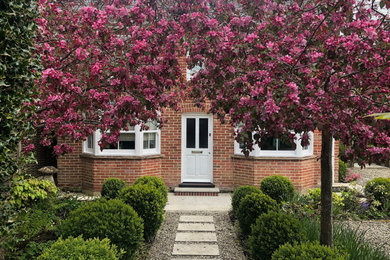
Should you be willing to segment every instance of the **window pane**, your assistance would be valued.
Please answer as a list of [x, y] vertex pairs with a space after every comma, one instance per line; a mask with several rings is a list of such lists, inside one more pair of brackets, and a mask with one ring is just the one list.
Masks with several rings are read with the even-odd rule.
[[119, 149], [135, 149], [135, 134], [133, 133], [121, 133], [119, 137]]
[[186, 127], [186, 148], [195, 148], [195, 118], [187, 118]]
[[157, 127], [157, 121], [148, 121], [145, 125], [149, 127], [148, 131], [149, 130], [155, 130], [159, 129]]
[[266, 138], [262, 141], [261, 150], [277, 150], [277, 139], [273, 137], [269, 137], [267, 138]]
[[295, 142], [291, 141], [287, 136], [285, 137], [279, 138], [279, 145], [278, 150], [293, 150], [293, 152], [296, 148], [296, 146]]
[[118, 148], [117, 144], [108, 144], [103, 148], [106, 149], [112, 149], [117, 150]]
[[199, 121], [199, 148], [208, 148], [208, 119], [206, 118], [200, 118]]
[[89, 135], [91, 136], [88, 136], [87, 141], [87, 147], [88, 149], [92, 149], [93, 148], [93, 144], [94, 140], [93, 139], [93, 135]]
[[144, 133], [143, 139], [144, 137], [143, 144], [143, 148], [146, 149], [154, 149], [156, 148], [156, 144], [157, 134], [155, 133]]

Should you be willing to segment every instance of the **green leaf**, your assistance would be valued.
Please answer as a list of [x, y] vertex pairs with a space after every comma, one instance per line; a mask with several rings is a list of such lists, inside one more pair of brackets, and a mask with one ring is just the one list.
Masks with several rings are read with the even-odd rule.
[[375, 119], [386, 120], [390, 120], [390, 112], [386, 112], [388, 113], [376, 113], [365, 116], [366, 117], [375, 117]]

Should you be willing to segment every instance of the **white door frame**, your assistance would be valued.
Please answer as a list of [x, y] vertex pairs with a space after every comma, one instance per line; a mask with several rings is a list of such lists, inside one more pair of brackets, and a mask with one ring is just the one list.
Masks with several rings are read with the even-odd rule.
[[[182, 115], [182, 121], [181, 152], [181, 182], [208, 182], [213, 183], [213, 115], [204, 113], [186, 113]], [[185, 163], [186, 155], [186, 151], [188, 152], [189, 149], [196, 150], [203, 150], [196, 147], [199, 143], [198, 125], [196, 125], [195, 144], [196, 148], [186, 148], [186, 118], [209, 118], [209, 125], [208, 146], [207, 151], [205, 148], [204, 151], [209, 153], [208, 164], [208, 177], [201, 179], [189, 179], [186, 175], [186, 167]]]

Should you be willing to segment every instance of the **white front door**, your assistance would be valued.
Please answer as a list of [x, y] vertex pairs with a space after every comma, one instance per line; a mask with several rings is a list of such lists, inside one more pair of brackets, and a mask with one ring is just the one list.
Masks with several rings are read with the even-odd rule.
[[182, 120], [182, 182], [213, 182], [212, 171], [213, 166], [212, 164], [213, 160], [212, 153], [213, 149], [212, 144], [212, 137], [213, 129], [212, 125], [213, 119], [212, 115], [183, 115]]

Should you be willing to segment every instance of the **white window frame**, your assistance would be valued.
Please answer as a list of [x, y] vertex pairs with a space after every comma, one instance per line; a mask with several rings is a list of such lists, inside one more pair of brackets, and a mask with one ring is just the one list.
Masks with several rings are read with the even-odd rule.
[[[160, 152], [160, 129], [158, 128], [154, 130], [143, 130], [140, 135], [141, 135], [140, 139], [141, 144], [142, 152], [143, 155], [148, 154], [159, 154]], [[144, 134], [147, 133], [155, 133], [156, 135], [156, 143], [155, 148], [145, 148], [143, 147], [144, 139]], [[136, 141], [137, 143], [137, 138]]]
[[[303, 148], [300, 141], [301, 136], [300, 134], [296, 134], [296, 138], [294, 141], [296, 148], [295, 150], [261, 150], [259, 146], [256, 144], [253, 146], [254, 150], [252, 150], [249, 154], [249, 156], [258, 157], [302, 157], [309, 156], [313, 155], [314, 139], [314, 134], [311, 132], [309, 132], [309, 138], [310, 143], [307, 148], [308, 149], [303, 149]], [[244, 155], [241, 148], [240, 149], [240, 144], [236, 141], [234, 141], [234, 153], [237, 155]]]
[[[156, 130], [141, 130], [141, 125], [135, 125], [134, 130], [128, 131], [120, 131], [120, 133], [135, 133], [135, 149], [104, 149], [101, 151], [97, 141], [102, 138], [102, 133], [98, 130], [94, 132], [93, 137], [94, 142], [93, 145], [93, 149], [88, 149], [87, 145], [88, 145], [87, 140], [83, 141], [83, 153], [90, 154], [97, 156], [139, 156], [160, 154], [161, 140], [161, 132], [159, 128]], [[143, 139], [144, 133], [156, 133], [156, 148], [150, 149], [143, 149]]]
[[186, 80], [189, 81], [204, 67], [202, 66], [195, 66], [194, 68], [190, 69], [189, 69], [187, 65], [186, 74]]
[[[94, 149], [96, 145], [95, 142], [96, 138], [95, 140], [95, 134], [91, 134], [93, 135], [87, 137], [87, 141], [86, 139], [83, 143], [83, 152], [85, 153], [92, 154], [94, 153]], [[92, 137], [90, 138], [92, 138], [92, 146], [90, 149], [88, 146], [88, 138]]]

